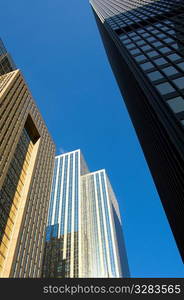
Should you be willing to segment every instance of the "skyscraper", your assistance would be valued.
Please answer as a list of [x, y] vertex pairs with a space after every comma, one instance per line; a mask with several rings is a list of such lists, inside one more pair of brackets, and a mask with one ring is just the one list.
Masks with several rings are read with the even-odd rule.
[[12, 71], [16, 69], [16, 67], [11, 57], [8, 53], [4, 45], [2, 40], [0, 38], [0, 75], [2, 75]]
[[140, 1], [130, 0], [90, 0], [94, 14], [104, 45], [107, 55], [121, 92], [144, 153], [173, 233], [182, 258], [184, 261], [184, 239], [183, 235], [184, 219], [184, 114], [184, 32], [183, 28], [184, 22], [184, 0], [144, 0]]
[[42, 277], [71, 277], [90, 278], [103, 277], [129, 277], [129, 272], [122, 232], [121, 221], [118, 204], [104, 169], [90, 174], [80, 150], [56, 156], [48, 220]]
[[0, 76], [0, 277], [40, 277], [43, 253], [43, 246], [45, 238], [45, 230], [48, 208], [54, 163], [55, 147], [47, 128], [42, 118], [20, 71], [16, 70], [9, 72], [7, 68], [2, 72], [7, 73]]

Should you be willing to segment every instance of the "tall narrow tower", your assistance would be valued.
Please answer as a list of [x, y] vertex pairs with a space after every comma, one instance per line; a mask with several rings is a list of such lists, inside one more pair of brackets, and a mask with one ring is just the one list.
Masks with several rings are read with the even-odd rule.
[[184, 22], [184, 0], [144, 0], [140, 1], [130, 0], [92, 0], [90, 1], [94, 14], [104, 45], [107, 55], [121, 92], [144, 153], [172, 230], [183, 261], [184, 259], [184, 238], [183, 234], [184, 220], [184, 32], [183, 28]]
[[48, 220], [42, 276], [58, 278], [67, 277], [74, 278], [81, 277], [79, 278], [114, 277], [129, 277], [129, 272], [126, 253], [123, 238], [120, 213], [119, 212], [118, 204], [107, 177], [105, 170], [90, 173], [86, 164], [83, 158], [80, 149], [72, 152], [56, 156]]

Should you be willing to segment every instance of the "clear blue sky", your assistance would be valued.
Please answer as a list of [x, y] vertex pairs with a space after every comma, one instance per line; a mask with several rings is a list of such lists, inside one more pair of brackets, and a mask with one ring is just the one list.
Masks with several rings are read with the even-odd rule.
[[17, 65], [21, 69], [57, 147], [57, 154], [81, 148], [91, 172], [102, 168], [106, 169], [119, 202], [123, 221], [123, 227], [131, 273], [131, 277], [184, 277], [184, 268], [158, 196], [138, 141], [106, 57], [93, 15], [87, 0], [72, 0], [68, 1], [56, 0], [34, 0], [30, 1], [20, 0], [6, 0], [1, 3], [0, 17], [1, 23], [1, 37]]

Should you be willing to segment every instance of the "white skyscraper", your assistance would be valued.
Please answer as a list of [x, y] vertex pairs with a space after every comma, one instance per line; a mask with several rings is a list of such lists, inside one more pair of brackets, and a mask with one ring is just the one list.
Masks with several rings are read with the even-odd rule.
[[90, 173], [82, 155], [80, 149], [72, 152], [56, 156], [55, 161], [55, 165], [47, 228], [44, 260], [43, 265], [43, 277], [78, 277], [82, 278], [113, 277], [129, 277], [128, 265], [121, 227], [121, 220], [117, 201], [113, 192], [106, 174], [105, 170]]

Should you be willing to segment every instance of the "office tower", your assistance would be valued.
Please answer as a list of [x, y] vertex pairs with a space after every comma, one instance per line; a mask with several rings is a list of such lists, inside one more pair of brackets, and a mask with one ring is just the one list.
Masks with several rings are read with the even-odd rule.
[[129, 272], [121, 225], [121, 220], [117, 201], [115, 197], [106, 174], [104, 170], [90, 173], [80, 150], [70, 152], [55, 157], [55, 163], [51, 195], [48, 219], [48, 224], [46, 232], [46, 240], [42, 276], [58, 278], [67, 277], [73, 278], [120, 277], [129, 277]]
[[10, 55], [7, 51], [1, 39], [0, 40], [0, 75], [2, 75], [12, 71], [16, 69], [16, 67]]
[[91, 0], [92, 9], [101, 35], [108, 58], [121, 92], [144, 153], [173, 233], [182, 258], [184, 261], [184, 239], [183, 235], [184, 219], [184, 114], [184, 32], [183, 28], [184, 22], [184, 0], [144, 0], [140, 1], [130, 0]]
[[122, 223], [118, 203], [105, 170], [104, 169], [81, 176], [81, 203], [82, 219], [81, 217], [82, 246], [83, 260], [81, 265], [82, 277], [87, 277], [94, 278], [101, 277], [105, 278], [110, 277], [130, 277], [125, 245], [122, 232]]
[[45, 231], [54, 163], [55, 147], [45, 124], [39, 112], [28, 88], [19, 70], [16, 70], [0, 76], [0, 277], [40, 277], [41, 268], [43, 253], [43, 248], [45, 237]]

